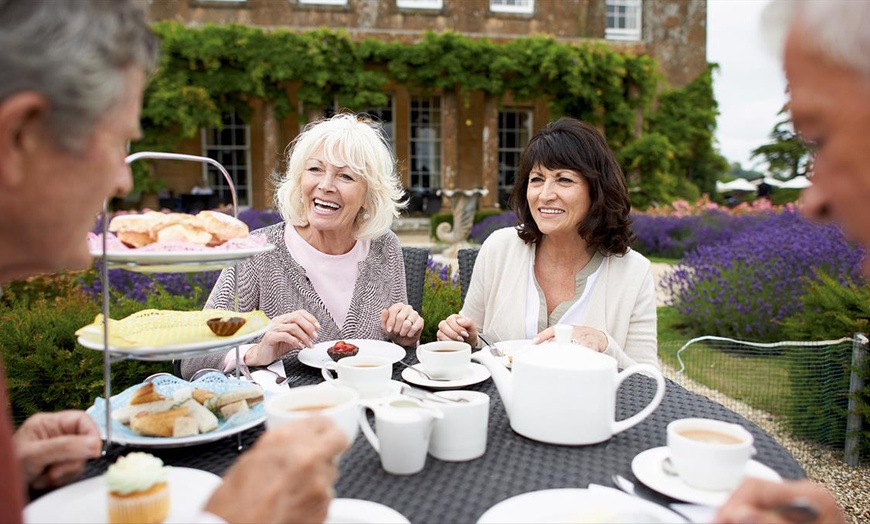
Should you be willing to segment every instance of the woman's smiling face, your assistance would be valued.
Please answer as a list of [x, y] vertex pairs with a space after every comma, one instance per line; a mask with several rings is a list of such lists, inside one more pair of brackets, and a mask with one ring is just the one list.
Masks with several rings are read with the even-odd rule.
[[531, 213], [541, 233], [546, 235], [572, 233], [577, 235], [579, 225], [586, 216], [591, 206], [589, 187], [585, 178], [577, 171], [566, 169], [551, 170], [541, 165], [536, 165], [530, 172], [527, 190], [527, 198]]
[[353, 172], [345, 166], [339, 166], [329, 163], [321, 150], [313, 154], [306, 162], [302, 177], [301, 187], [306, 215], [310, 226], [317, 230], [345, 234], [349, 237], [353, 237], [356, 226], [356, 220], [365, 203], [367, 185], [361, 174]]

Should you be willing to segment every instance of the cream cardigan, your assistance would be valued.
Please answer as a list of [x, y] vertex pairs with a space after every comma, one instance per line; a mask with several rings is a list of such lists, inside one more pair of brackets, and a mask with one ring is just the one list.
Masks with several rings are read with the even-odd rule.
[[[583, 325], [603, 330], [608, 335], [608, 347], [605, 353], [617, 359], [620, 369], [638, 363], [647, 363], [659, 367], [657, 354], [656, 299], [650, 261], [638, 253], [630, 249], [626, 255], [605, 257], [585, 312]], [[523, 243], [514, 228], [505, 228], [495, 232], [484, 242], [476, 259], [468, 292], [460, 314], [471, 319], [490, 342], [525, 338], [526, 302], [530, 264], [535, 252], [535, 246]]]

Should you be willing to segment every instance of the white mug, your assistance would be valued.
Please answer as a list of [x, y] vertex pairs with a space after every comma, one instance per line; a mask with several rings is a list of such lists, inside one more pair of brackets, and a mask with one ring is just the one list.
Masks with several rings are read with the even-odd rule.
[[[385, 358], [374, 356], [357, 356], [343, 358], [337, 362], [328, 361], [324, 364], [322, 370], [322, 377], [333, 385], [339, 385], [349, 387], [359, 392], [362, 398], [373, 397], [382, 395], [390, 385], [392, 374], [392, 363]], [[331, 373], [333, 369], [336, 373], [339, 379], [334, 378]]]
[[425, 372], [435, 379], [460, 379], [470, 370], [471, 354], [471, 348], [468, 343], [456, 341], [439, 341], [420, 345], [416, 351], [417, 358], [422, 365]]
[[429, 454], [439, 460], [456, 462], [476, 459], [485, 453], [487, 440], [490, 399], [486, 393], [471, 391], [445, 391], [436, 393], [435, 396], [457, 400], [463, 398], [464, 402], [425, 400], [424, 405], [438, 409], [445, 415], [442, 419], [436, 420], [429, 445]]
[[717, 491], [726, 491], [735, 488], [742, 480], [747, 463], [755, 453], [752, 434], [739, 425], [711, 419], [695, 418], [674, 420], [667, 426], [667, 441], [671, 463], [679, 476], [686, 484], [701, 489]]
[[345, 433], [351, 445], [357, 437], [359, 430], [357, 419], [359, 398], [359, 393], [351, 388], [337, 386], [324, 388], [311, 385], [292, 388], [290, 391], [274, 395], [266, 398], [264, 405], [267, 429], [276, 428], [295, 420], [316, 416], [323, 416], [331, 419]]
[[[442, 412], [438, 409], [426, 407], [418, 400], [401, 396], [395, 396], [380, 403], [365, 400], [361, 404], [363, 408], [358, 411], [359, 423], [365, 437], [380, 456], [380, 462], [386, 472], [397, 475], [410, 475], [418, 473], [424, 468], [434, 421], [443, 417]], [[374, 410], [376, 431], [373, 431], [366, 416], [366, 408]]]

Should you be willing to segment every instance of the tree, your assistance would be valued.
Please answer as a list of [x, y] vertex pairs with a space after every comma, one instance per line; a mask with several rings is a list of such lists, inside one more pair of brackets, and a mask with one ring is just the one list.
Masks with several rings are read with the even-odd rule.
[[[809, 149], [794, 131], [790, 117], [786, 115], [786, 118], [775, 125], [770, 135], [772, 142], [758, 147], [751, 152], [751, 158], [762, 157], [768, 162], [770, 172], [783, 178], [790, 179], [800, 175], [806, 175], [809, 169], [811, 161], [811, 155]], [[779, 114], [787, 114], [787, 108], [783, 107]]]

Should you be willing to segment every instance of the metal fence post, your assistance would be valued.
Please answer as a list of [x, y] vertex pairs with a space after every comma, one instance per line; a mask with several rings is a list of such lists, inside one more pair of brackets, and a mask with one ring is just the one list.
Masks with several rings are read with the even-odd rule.
[[862, 428], [862, 418], [859, 410], [857, 398], [864, 386], [864, 382], [859, 375], [858, 370], [864, 358], [865, 349], [868, 343], [868, 338], [863, 334], [855, 334], [853, 340], [853, 349], [848, 404], [848, 410], [844, 454], [844, 461], [851, 466], [857, 466], [859, 461], [860, 444], [860, 432]]

